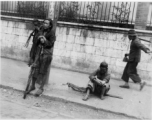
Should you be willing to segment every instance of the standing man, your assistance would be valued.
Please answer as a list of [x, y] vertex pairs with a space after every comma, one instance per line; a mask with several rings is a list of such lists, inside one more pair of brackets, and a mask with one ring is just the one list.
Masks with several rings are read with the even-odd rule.
[[39, 56], [37, 56], [38, 60], [39, 61], [34, 62], [32, 65], [32, 67], [35, 67], [35, 71], [32, 79], [32, 84], [30, 90], [31, 91], [35, 89], [35, 83], [38, 78], [41, 81], [40, 86], [40, 88], [36, 91], [35, 95], [38, 96], [43, 93], [43, 88], [46, 81], [47, 73], [49, 69], [50, 64], [51, 64], [53, 52], [53, 48], [55, 40], [55, 33], [52, 29], [53, 27], [53, 23], [51, 19], [45, 19], [41, 28], [39, 32], [36, 37], [37, 37], [36, 39], [38, 40], [37, 45], [37, 50], [40, 50], [40, 45], [41, 47], [42, 48]]
[[125, 54], [125, 56], [129, 56], [128, 61], [125, 68], [121, 79], [125, 81], [125, 84], [120, 86], [121, 88], [125, 88], [129, 89], [129, 83], [128, 85], [129, 80], [129, 76], [133, 81], [134, 83], [138, 83], [140, 86], [140, 90], [142, 90], [146, 83], [147, 82], [142, 82], [141, 79], [137, 73], [137, 68], [136, 68], [139, 62], [140, 62], [141, 56], [141, 50], [142, 50], [146, 53], [150, 53], [150, 52], [149, 48], [148, 48], [142, 44], [140, 40], [138, 38], [136, 34], [135, 30], [129, 30], [128, 35], [129, 40], [133, 40], [131, 41], [130, 50], [129, 54]]

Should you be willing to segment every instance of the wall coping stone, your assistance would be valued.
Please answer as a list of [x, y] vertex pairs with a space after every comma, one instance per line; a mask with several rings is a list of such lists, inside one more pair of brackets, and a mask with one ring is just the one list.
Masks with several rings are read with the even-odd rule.
[[[113, 30], [113, 32], [123, 31], [121, 32], [126, 33], [132, 28], [121, 28], [117, 27], [103, 26], [89, 24], [75, 23], [68, 22], [59, 21], [56, 23], [58, 23], [60, 27], [61, 24], [61, 27], [63, 23], [63, 25], [78, 26], [79, 26], [79, 28], [83, 27], [81, 28], [85, 27], [94, 29], [94, 28], [98, 29]], [[152, 31], [145, 30], [133, 29], [138, 33], [142, 33], [151, 35], [152, 33]]]
[[[3, 20], [7, 20], [14, 21], [27, 22], [31, 22], [35, 19], [33, 18], [26, 18], [13, 16], [0, 15], [2, 21]], [[40, 21], [44, 21], [42, 19], [38, 19]]]
[[[57, 21], [58, 26], [67, 25], [74, 26], [72, 27], [77, 26], [80, 28], [84, 28], [85, 27], [93, 29], [98, 29], [102, 30], [100, 29], [107, 30], [113, 30], [113, 32], [119, 32], [117, 31], [121, 32], [120, 31], [125, 33], [129, 32], [127, 31], [131, 29], [129, 28], [130, 29], [126, 28], [112, 27], [107, 26], [103, 26], [88, 24], [77, 23], [65, 22], [61, 21]], [[4, 19], [9, 20], [17, 20], [26, 22], [27, 21], [31, 21], [35, 19], [33, 18], [25, 18], [12, 16], [0, 15], [2, 20], [6, 20]], [[138, 33], [142, 33], [151, 35], [152, 33], [152, 31], [144, 30], [140, 30], [136, 29], [134, 30]], [[38, 20], [43, 21], [42, 19], [38, 19]]]

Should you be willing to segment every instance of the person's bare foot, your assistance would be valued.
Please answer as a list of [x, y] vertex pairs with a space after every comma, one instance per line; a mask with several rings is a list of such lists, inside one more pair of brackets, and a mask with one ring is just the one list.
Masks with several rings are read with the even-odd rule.
[[101, 96], [101, 100], [104, 100], [105, 98], [102, 94]]
[[143, 89], [146, 84], [146, 82], [142, 82], [144, 83], [140, 83], [140, 91]]
[[129, 85], [121, 85], [118, 87], [129, 89], [130, 88]]
[[82, 100], [87, 101], [88, 100], [88, 96], [86, 96], [82, 98]]
[[90, 93], [90, 89], [87, 89], [87, 90], [86, 94], [82, 100], [87, 101], [89, 97]]

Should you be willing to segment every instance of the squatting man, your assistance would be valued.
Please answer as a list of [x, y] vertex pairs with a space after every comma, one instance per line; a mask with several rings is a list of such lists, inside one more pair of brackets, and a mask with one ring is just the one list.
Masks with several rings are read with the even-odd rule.
[[85, 102], [89, 97], [91, 91], [93, 93], [100, 96], [101, 100], [104, 100], [104, 95], [107, 94], [110, 89], [109, 81], [110, 79], [110, 74], [108, 72], [108, 64], [106, 62], [102, 62], [97, 70], [92, 73], [89, 77], [90, 80], [87, 86], [86, 90], [86, 94], [83, 99]]

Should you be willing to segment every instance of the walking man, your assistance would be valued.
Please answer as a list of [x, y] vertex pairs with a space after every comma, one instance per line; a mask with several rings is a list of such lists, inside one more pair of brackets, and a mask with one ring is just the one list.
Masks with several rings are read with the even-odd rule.
[[43, 88], [45, 84], [48, 70], [52, 60], [53, 51], [53, 47], [55, 40], [55, 34], [53, 30], [52, 31], [53, 25], [52, 20], [50, 19], [45, 19], [43, 23], [43, 25], [40, 30], [37, 34], [35, 39], [39, 40], [38, 41], [36, 47], [37, 47], [36, 50], [40, 50], [39, 46], [40, 47], [41, 45], [41, 49], [42, 48], [39, 56], [37, 56], [38, 60], [39, 61], [34, 62], [32, 65], [32, 67], [35, 67], [35, 71], [32, 79], [32, 84], [30, 90], [31, 91], [35, 89], [35, 82], [39, 79], [41, 83], [40, 82], [40, 87], [36, 93], [34, 94], [37, 96], [38, 96], [43, 93]]
[[125, 68], [123, 72], [123, 74], [121, 79], [125, 81], [125, 84], [120, 86], [121, 88], [125, 88], [129, 89], [130, 88], [128, 83], [129, 81], [129, 76], [132, 79], [134, 83], [138, 83], [140, 86], [140, 90], [142, 90], [146, 83], [147, 82], [142, 82], [142, 81], [138, 74], [137, 73], [137, 68], [136, 68], [139, 62], [140, 62], [141, 56], [141, 50], [142, 50], [146, 53], [150, 53], [150, 52], [149, 48], [148, 48], [142, 44], [140, 40], [138, 38], [136, 34], [135, 30], [129, 30], [128, 35], [129, 40], [131, 40], [130, 50], [129, 54], [125, 54], [125, 56], [129, 57]]

